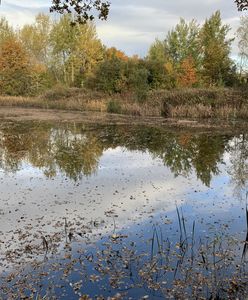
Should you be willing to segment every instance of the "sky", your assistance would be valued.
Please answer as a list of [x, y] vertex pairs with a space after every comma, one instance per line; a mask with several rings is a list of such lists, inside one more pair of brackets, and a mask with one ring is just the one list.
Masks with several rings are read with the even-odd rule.
[[[188, 21], [194, 18], [200, 23], [203, 23], [206, 18], [210, 17], [213, 12], [220, 10], [224, 23], [230, 24], [232, 30], [229, 35], [235, 37], [235, 33], [238, 27], [241, 14], [237, 9], [233, 0], [133, 0], [111, 0], [111, 8], [109, 17], [107, 21], [96, 21], [98, 35], [106, 46], [114, 46], [124, 51], [129, 55], [137, 54], [144, 57], [155, 38], [164, 39], [168, 31], [175, 26], [181, 17]], [[40, 12], [49, 13], [49, 6], [52, 2], [48, 0], [2, 0], [2, 4], [0, 7], [0, 16], [6, 17], [13, 26], [20, 27], [26, 23], [32, 23], [36, 14]], [[232, 53], [232, 57], [236, 59], [238, 54], [237, 39], [233, 42]]]

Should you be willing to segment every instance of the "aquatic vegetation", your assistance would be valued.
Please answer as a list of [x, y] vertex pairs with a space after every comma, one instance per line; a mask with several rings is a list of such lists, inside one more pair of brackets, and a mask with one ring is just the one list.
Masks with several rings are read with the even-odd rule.
[[[118, 299], [125, 299], [137, 294], [139, 298], [189, 299], [195, 298], [206, 299], [242, 299], [248, 295], [247, 283], [248, 277], [248, 268], [246, 254], [247, 240], [245, 243], [236, 240], [231, 236], [227, 235], [224, 231], [210, 237], [195, 235], [197, 224], [193, 221], [192, 230], [188, 231], [190, 227], [184, 216], [183, 212], [177, 209], [179, 228], [178, 236], [174, 238], [164, 236], [164, 229], [168, 224], [152, 226], [150, 238], [145, 239], [145, 235], [140, 232], [138, 238], [119, 232], [107, 236], [92, 245], [83, 226], [84, 233], [74, 232], [72, 224], [64, 223], [64, 234], [49, 236], [50, 243], [43, 237], [43, 248], [38, 244], [36, 248], [30, 247], [24, 251], [30, 253], [35, 259], [1, 277], [1, 293], [9, 296], [8, 300], [28, 297], [36, 300], [38, 296], [59, 299], [68, 297], [86, 299], [85, 291], [91, 292], [89, 298], [107, 299], [104, 297], [118, 295]], [[241, 244], [245, 244], [241, 259]], [[63, 247], [58, 252], [56, 248], [62, 243]], [[36, 258], [44, 254], [43, 259]]]

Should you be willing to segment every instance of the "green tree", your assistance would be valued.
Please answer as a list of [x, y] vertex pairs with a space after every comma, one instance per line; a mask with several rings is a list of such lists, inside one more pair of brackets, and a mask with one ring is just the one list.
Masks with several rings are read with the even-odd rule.
[[190, 57], [192, 58], [196, 67], [200, 65], [200, 54], [199, 31], [199, 26], [195, 20], [193, 20], [188, 23], [183, 19], [181, 18], [179, 22], [174, 29], [168, 32], [165, 42], [165, 51], [169, 59], [173, 64], [176, 68], [180, 65], [182, 61]]
[[36, 18], [34, 23], [30, 25], [25, 25], [19, 32], [19, 38], [26, 51], [28, 52], [33, 71], [33, 82], [35, 82], [34, 88], [37, 93], [47, 88], [53, 86], [54, 82], [51, 72], [52, 65], [51, 58], [51, 52], [50, 35], [52, 26], [52, 22], [49, 16], [42, 14], [37, 14]]
[[147, 60], [151, 69], [150, 74], [150, 80], [153, 87], [158, 88], [173, 88], [177, 87], [181, 69], [182, 62], [191, 59], [196, 71], [200, 70], [201, 58], [199, 36], [199, 26], [195, 20], [188, 23], [183, 19], [180, 19], [179, 23], [170, 31], [168, 33], [164, 41], [156, 40], [149, 50]]
[[151, 89], [170, 89], [175, 87], [176, 85], [176, 73], [171, 63], [169, 62], [161, 63], [160, 61], [152, 60], [146, 60], [145, 65], [145, 66], [148, 71], [148, 82]]
[[103, 47], [100, 40], [97, 37], [95, 26], [91, 23], [83, 24], [76, 24], [75, 26], [71, 26], [72, 17], [70, 15], [66, 15], [61, 18], [59, 22], [54, 24], [51, 34], [51, 42], [54, 68], [57, 78], [64, 81], [68, 85], [74, 86], [75, 85], [81, 85], [83, 78], [91, 72], [99, 61], [103, 58]]
[[52, 23], [49, 16], [42, 14], [37, 14], [34, 24], [28, 25], [24, 25], [22, 29], [20, 30], [19, 35], [20, 39], [22, 42], [25, 48], [33, 58], [37, 61], [46, 65], [50, 64], [49, 63], [50, 55], [50, 34], [52, 26]]
[[143, 60], [136, 59], [130, 58], [126, 64], [126, 69], [127, 87], [129, 90], [134, 92], [137, 100], [142, 102], [142, 101], [146, 100], [148, 91], [149, 91], [149, 71], [146, 67], [146, 65]]
[[167, 65], [170, 59], [166, 48], [166, 42], [158, 39], [156, 39], [149, 49], [148, 54], [146, 58], [146, 66], [149, 71], [149, 75], [148, 80], [151, 87], [151, 88], [155, 89], [160, 88], [170, 88], [174, 86], [175, 80], [172, 79], [171, 74], [169, 74], [167, 67]]
[[210, 85], [217, 85], [226, 83], [229, 79], [232, 68], [232, 62], [230, 58], [231, 43], [234, 39], [227, 39], [227, 35], [230, 30], [230, 26], [222, 24], [221, 16], [219, 11], [216, 11], [210, 18], [206, 20], [202, 28], [200, 35], [201, 39], [202, 51], [203, 60], [202, 58], [202, 72], [203, 78], [206, 83]]
[[7, 18], [1, 17], [0, 20], [0, 48], [3, 42], [11, 38], [14, 38], [15, 34], [13, 28], [11, 27], [6, 19]]
[[100, 63], [93, 77], [89, 80], [88, 85], [89, 87], [109, 93], [109, 94], [114, 93], [118, 93], [122, 92], [125, 88], [127, 83], [127, 79], [125, 74], [125, 70], [126, 62], [121, 59], [115, 56], [114, 56], [104, 60], [102, 63]]
[[168, 56], [166, 52], [166, 46], [165, 41], [162, 41], [158, 39], [156, 39], [154, 43], [150, 46], [147, 57], [147, 60], [152, 61], [158, 61], [163, 64], [168, 60]]

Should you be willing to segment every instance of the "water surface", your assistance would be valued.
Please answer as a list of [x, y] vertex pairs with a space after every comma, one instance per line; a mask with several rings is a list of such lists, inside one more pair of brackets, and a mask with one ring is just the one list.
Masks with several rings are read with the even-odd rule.
[[34, 122], [21, 123], [0, 122], [0, 234], [1, 299], [18, 299], [27, 297], [31, 299], [79, 299], [117, 297], [114, 299], [171, 298], [185, 299], [195, 297], [212, 298], [244, 297], [247, 293], [246, 281], [247, 277], [246, 255], [247, 235], [246, 204], [248, 180], [248, 138], [246, 133], [226, 134], [167, 129], [162, 127], [128, 126], [89, 126], [77, 124]]

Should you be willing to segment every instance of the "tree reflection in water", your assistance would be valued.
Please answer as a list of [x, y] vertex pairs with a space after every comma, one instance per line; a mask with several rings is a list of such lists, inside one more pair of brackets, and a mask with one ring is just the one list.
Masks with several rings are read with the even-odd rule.
[[131, 126], [99, 126], [91, 127], [78, 124], [70, 125], [63, 124], [55, 125], [43, 123], [38, 124], [28, 123], [12, 124], [6, 123], [1, 125], [0, 134], [0, 167], [6, 172], [16, 172], [23, 163], [29, 163], [34, 167], [42, 169], [47, 177], [53, 177], [60, 173], [76, 181], [85, 176], [89, 176], [97, 171], [99, 161], [104, 151], [110, 148], [123, 147], [129, 150], [147, 151], [155, 158], [160, 158], [175, 176], [181, 175], [186, 176], [193, 172], [205, 185], [209, 186], [213, 175], [217, 175], [219, 171], [218, 165], [223, 162], [223, 155], [226, 149], [230, 152], [233, 169], [234, 180], [238, 185], [247, 180], [247, 139], [246, 134], [230, 143], [234, 136], [200, 133], [194, 134], [189, 131], [180, 131], [174, 132], [163, 128]]
[[[6, 251], [6, 263], [19, 263], [19, 259], [24, 261], [24, 268], [12, 273], [7, 272], [0, 290], [3, 295], [7, 294], [13, 299], [29, 297], [33, 299], [56, 299], [57, 295], [69, 299], [88, 299], [85, 293], [96, 294], [110, 290], [119, 294], [114, 299], [126, 298], [130, 291], [140, 298], [148, 293], [150, 297], [182, 299], [186, 298], [207, 299], [232, 299], [247, 294], [247, 239], [242, 241], [226, 234], [230, 224], [219, 224], [222, 231], [215, 232], [212, 228], [219, 220], [206, 223], [204, 229], [208, 234], [202, 237], [201, 219], [205, 212], [201, 212], [198, 222], [184, 217], [182, 210], [178, 210], [173, 224], [163, 219], [155, 219], [156, 224], [147, 223], [150, 228], [142, 227], [136, 233], [116, 232], [102, 238], [103, 234], [99, 234], [95, 249], [88, 246], [92, 240], [92, 231], [106, 225], [94, 220], [90, 223], [82, 223], [83, 218], [73, 218], [73, 221], [57, 220], [55, 226], [60, 230], [46, 234], [38, 230], [30, 237], [29, 219], [27, 222], [28, 229], [24, 232], [19, 229], [14, 232], [21, 241], [21, 247]], [[214, 176], [219, 174], [223, 163], [228, 161], [228, 170], [237, 195], [242, 199], [246, 196], [248, 180], [248, 140], [246, 134], [238, 135], [193, 132], [189, 130], [171, 130], [160, 127], [128, 126], [88, 126], [77, 124], [20, 123], [5, 123], [0, 124], [0, 168], [6, 172], [18, 172], [26, 163], [41, 170], [48, 179], [61, 175], [65, 176], [76, 182], [97, 172], [100, 159], [106, 150], [118, 148], [149, 153], [154, 158], [158, 158], [176, 176], [189, 176], [192, 172], [205, 186], [209, 187]], [[41, 256], [52, 259], [47, 262], [36, 259], [26, 266], [26, 260]], [[107, 218], [114, 218], [115, 214], [114, 210], [105, 214]]]
[[242, 199], [243, 198], [247, 197], [248, 189], [248, 135], [246, 134], [241, 134], [232, 139], [232, 140], [229, 146], [229, 150], [230, 156], [231, 166], [229, 171], [231, 176], [232, 182], [235, 188], [234, 191], [236, 196]]

